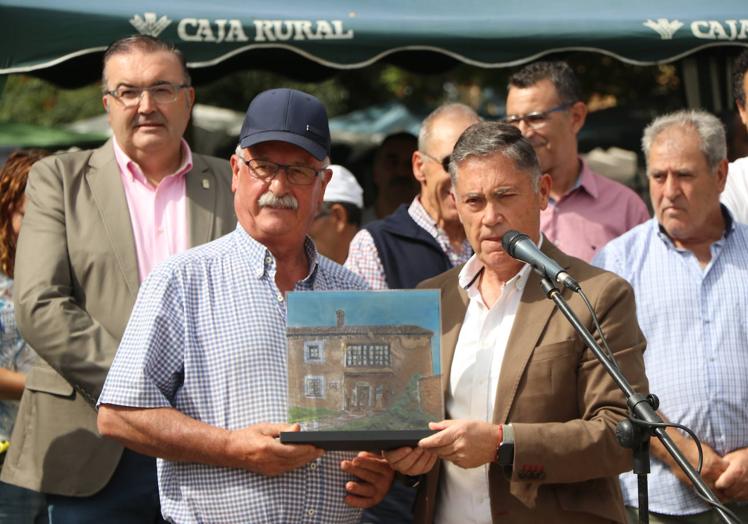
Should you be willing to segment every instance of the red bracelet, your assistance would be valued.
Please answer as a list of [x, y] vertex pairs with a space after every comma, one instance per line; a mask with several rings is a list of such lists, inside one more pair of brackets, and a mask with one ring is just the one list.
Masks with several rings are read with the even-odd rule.
[[494, 459], [494, 462], [498, 463], [499, 461], [499, 452], [501, 444], [503, 441], [503, 425], [499, 423], [498, 428], [498, 439], [496, 447], [496, 451]]

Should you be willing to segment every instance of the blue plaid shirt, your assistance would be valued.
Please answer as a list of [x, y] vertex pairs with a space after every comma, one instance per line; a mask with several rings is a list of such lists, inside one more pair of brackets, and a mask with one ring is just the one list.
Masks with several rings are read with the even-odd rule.
[[[105, 384], [99, 403], [145, 408], [172, 407], [193, 418], [218, 427], [234, 430], [259, 422], [287, 422], [286, 303], [275, 284], [276, 262], [266, 247], [252, 239], [240, 225], [233, 233], [174, 257], [155, 269], [143, 284], [131, 318]], [[277, 477], [268, 477], [243, 470], [158, 460], [159, 487], [163, 516], [176, 522], [286, 522], [357, 523], [361, 512], [344, 504], [345, 484], [351, 477], [340, 470], [340, 460], [353, 457], [351, 453], [331, 452], [306, 466]], [[296, 285], [296, 290], [366, 289], [362, 279], [318, 254], [309, 238], [304, 245], [310, 264], [310, 274]]]
[[[720, 455], [748, 446], [748, 275], [748, 225], [734, 223], [728, 218], [727, 233], [711, 246], [712, 261], [703, 269], [690, 251], [676, 248], [653, 218], [607, 244], [592, 263], [614, 272], [631, 282], [636, 294], [638, 322], [648, 342], [644, 357], [650, 390], [660, 398], [661, 411], [670, 420], [688, 426]], [[678, 515], [698, 513], [708, 509], [689, 488], [676, 479], [667, 466], [653, 458], [649, 483], [650, 511]], [[636, 475], [627, 472], [620, 477], [626, 505], [638, 507]]]

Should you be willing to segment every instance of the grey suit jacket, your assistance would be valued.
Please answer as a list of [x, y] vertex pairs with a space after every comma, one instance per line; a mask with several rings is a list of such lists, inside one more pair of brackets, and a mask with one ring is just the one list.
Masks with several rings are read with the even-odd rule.
[[[618, 446], [614, 432], [616, 423], [626, 415], [626, 403], [623, 394], [553, 303], [543, 295], [538, 276], [533, 272], [525, 287], [503, 358], [495, 401], [493, 424], [512, 423], [516, 439], [513, 471], [509, 473], [493, 463], [489, 468], [489, 488], [493, 521], [515, 523], [583, 523], [626, 522], [616, 474], [632, 468], [632, 452]], [[639, 393], [648, 390], [643, 361], [645, 341], [637, 323], [633, 291], [623, 279], [564, 254], [545, 239], [542, 250], [578, 280], [594, 307], [604, 333], [622, 371]], [[466, 292], [458, 284], [459, 267], [421, 283], [420, 287], [441, 289], [442, 310], [442, 384], [446, 396], [453, 356], [469, 300]], [[440, 466], [438, 462], [422, 484], [416, 506], [416, 522], [432, 523], [438, 490]], [[579, 297], [566, 290], [563, 294], [584, 325], [600, 341], [589, 313]]]
[[[69, 496], [90, 496], [104, 487], [112, 476], [122, 452], [122, 445], [97, 433], [95, 405], [134, 304], [139, 286], [137, 256], [126, 199], [111, 141], [98, 149], [51, 156], [35, 164], [28, 178], [26, 213], [18, 242], [15, 272], [15, 298], [17, 322], [23, 336], [41, 357], [28, 376], [1, 480], [38, 491]], [[234, 230], [236, 223], [231, 186], [231, 170], [225, 160], [194, 154], [192, 170], [185, 176], [191, 246], [201, 244]]]

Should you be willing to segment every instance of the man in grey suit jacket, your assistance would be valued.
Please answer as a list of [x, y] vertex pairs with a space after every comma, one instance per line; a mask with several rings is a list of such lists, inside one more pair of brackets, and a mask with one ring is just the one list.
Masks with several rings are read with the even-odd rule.
[[[461, 135], [452, 154], [450, 168], [458, 212], [476, 254], [466, 264], [424, 282], [421, 286], [442, 290], [442, 368], [447, 419], [429, 425], [440, 432], [420, 441], [415, 451], [407, 448], [386, 453], [394, 468], [409, 475], [428, 473], [420, 487], [416, 507], [416, 522], [445, 523], [461, 521], [527, 523], [622, 523], [626, 520], [616, 474], [631, 468], [631, 452], [617, 445], [614, 428], [627, 413], [624, 395], [540, 287], [540, 279], [527, 265], [510, 257], [502, 248], [502, 236], [512, 228], [526, 234], [579, 281], [592, 303], [620, 368], [638, 392], [647, 391], [642, 356], [645, 342], [637, 324], [633, 292], [628, 284], [614, 274], [598, 270], [580, 260], [565, 255], [540, 235], [540, 212], [547, 204], [551, 177], [542, 175], [532, 147], [516, 128], [500, 123], [485, 122], [471, 126]], [[597, 336], [591, 317], [579, 296], [563, 292], [584, 325]]]
[[183, 138], [195, 97], [181, 52], [151, 37], [138, 35], [118, 41], [109, 48], [104, 57], [103, 96], [114, 138], [98, 149], [57, 155], [35, 165], [29, 175], [26, 214], [18, 244], [15, 287], [17, 319], [23, 336], [42, 358], [28, 376], [10, 449], [2, 471], [2, 480], [49, 494], [51, 522], [151, 522], [160, 520], [154, 459], [124, 449], [120, 443], [101, 437], [97, 430], [95, 405], [142, 282], [152, 267], [172, 254], [221, 236], [236, 227], [228, 162], [192, 153]]

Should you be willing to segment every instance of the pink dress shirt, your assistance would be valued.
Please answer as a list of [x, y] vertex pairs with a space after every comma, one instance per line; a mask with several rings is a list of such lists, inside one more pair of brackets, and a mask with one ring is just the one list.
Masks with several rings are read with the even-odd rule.
[[541, 212], [541, 231], [549, 240], [566, 253], [589, 262], [600, 249], [609, 241], [621, 235], [633, 227], [648, 220], [650, 216], [648, 209], [642, 200], [634, 191], [622, 184], [595, 173], [580, 159], [582, 168], [576, 185], [558, 201], [551, 199], [546, 209]]
[[130, 216], [137, 254], [140, 283], [144, 280], [155, 266], [170, 256], [184, 251], [189, 248], [189, 228], [187, 216], [185, 175], [192, 169], [192, 154], [187, 142], [182, 140], [182, 160], [176, 172], [164, 178], [158, 186], [153, 186], [144, 175], [137, 163], [130, 159], [113, 138], [114, 151], [125, 193]]

